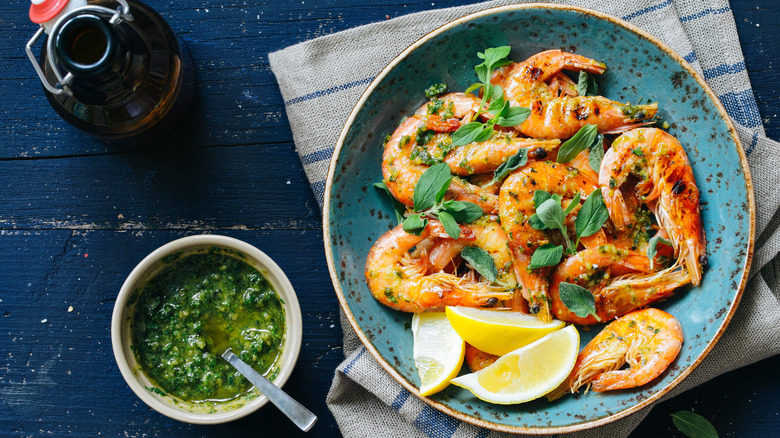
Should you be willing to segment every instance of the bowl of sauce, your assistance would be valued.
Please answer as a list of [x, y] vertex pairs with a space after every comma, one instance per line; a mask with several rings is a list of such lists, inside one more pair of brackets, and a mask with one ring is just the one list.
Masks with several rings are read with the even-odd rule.
[[267, 399], [220, 356], [228, 348], [279, 387], [287, 381], [298, 357], [302, 334], [302, 319], [296, 295], [286, 275], [268, 256], [250, 244], [230, 237], [213, 235], [197, 235], [176, 240], [157, 249], [141, 261], [126, 279], [118, 295], [112, 318], [112, 341], [114, 354], [122, 375], [136, 395], [151, 407], [166, 416], [189, 423], [214, 424], [235, 420], [255, 411], [267, 403]]

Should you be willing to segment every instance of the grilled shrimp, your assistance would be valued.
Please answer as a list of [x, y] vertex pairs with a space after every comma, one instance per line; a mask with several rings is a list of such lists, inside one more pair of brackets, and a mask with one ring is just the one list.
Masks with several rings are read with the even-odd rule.
[[[699, 191], [695, 181], [692, 169], [682, 146], [676, 138], [662, 130], [654, 128], [640, 128], [625, 133], [618, 137], [604, 156], [599, 173], [599, 181], [612, 221], [617, 228], [623, 229], [631, 224], [630, 210], [626, 203], [626, 195], [632, 193], [640, 202], [647, 203], [655, 215], [659, 225], [668, 235], [673, 244], [676, 258], [684, 260], [684, 265], [691, 275], [693, 284], [697, 286], [701, 283], [702, 267], [707, 261], [705, 236], [701, 220]], [[624, 186], [631, 174], [638, 180], [632, 190]]]
[[[459, 128], [463, 118], [470, 119], [479, 107], [479, 98], [462, 93], [450, 93], [421, 106], [413, 116], [403, 121], [390, 137], [385, 146], [382, 165], [384, 183], [396, 199], [407, 206], [413, 206], [414, 186], [428, 166], [440, 162], [447, 162], [453, 175], [462, 176], [493, 171], [522, 148], [527, 148], [530, 160], [543, 159], [560, 144], [559, 140], [543, 140], [516, 138], [515, 133], [498, 132], [489, 140], [458, 147], [452, 147], [451, 133]], [[497, 213], [497, 198], [490, 187], [482, 188], [460, 178], [453, 178], [446, 198], [472, 202], [480, 206], [487, 213]]]
[[561, 93], [561, 74], [563, 70], [584, 71], [594, 74], [602, 74], [606, 68], [605, 64], [582, 56], [556, 50], [549, 50], [535, 55], [520, 63], [512, 63], [497, 70], [491, 81], [495, 85], [501, 85], [512, 105], [531, 108], [531, 116], [518, 127], [523, 134], [534, 138], [559, 139], [570, 138], [581, 128], [587, 124], [596, 124], [600, 132], [622, 132], [644, 124], [645, 120], [653, 117], [657, 111], [657, 104], [643, 105], [631, 105], [613, 101], [601, 96], [571, 96], [571, 85]]
[[455, 148], [445, 157], [444, 162], [448, 164], [452, 173], [461, 176], [466, 176], [474, 174], [492, 172], [523, 148], [527, 149], [527, 154], [529, 161], [542, 160], [546, 158], [550, 152], [556, 149], [560, 144], [560, 140], [541, 140], [526, 138], [519, 138], [507, 135], [500, 132], [485, 142], [476, 142]]
[[[419, 134], [427, 130], [435, 130], [442, 120], [439, 116], [421, 116], [415, 115], [404, 120], [391, 136], [385, 146], [382, 164], [383, 179], [388, 189], [398, 201], [410, 207], [414, 206], [413, 199], [414, 187], [418, 180], [429, 166], [411, 159], [412, 153], [417, 144]], [[452, 199], [472, 202], [478, 205], [487, 213], [497, 212], [497, 196], [490, 191], [469, 183], [462, 179], [455, 177], [452, 181], [446, 195], [447, 199]], [[435, 147], [447, 134], [437, 134], [427, 142]]]
[[536, 212], [533, 200], [535, 191], [542, 190], [558, 195], [569, 202], [578, 192], [583, 200], [598, 187], [576, 169], [557, 163], [540, 161], [529, 164], [515, 171], [504, 181], [499, 194], [499, 213], [500, 221], [509, 238], [509, 245], [513, 255], [516, 275], [523, 287], [523, 295], [529, 304], [530, 312], [546, 322], [551, 321], [548, 292], [549, 283], [548, 278], [550, 268], [529, 269], [532, 254], [542, 245], [551, 242], [547, 232], [534, 229], [529, 222], [529, 218]]
[[[440, 222], [431, 219], [419, 237], [406, 233], [400, 225], [381, 236], [372, 247], [367, 257], [365, 274], [370, 292], [381, 303], [398, 311], [413, 312], [440, 309], [448, 305], [477, 307], [497, 304], [499, 300], [509, 300], [517, 284], [513, 280], [511, 257], [505, 242], [501, 246], [495, 227], [485, 222], [479, 222], [473, 225], [461, 225], [461, 238], [454, 240], [449, 238]], [[477, 280], [477, 275], [472, 270], [462, 276], [432, 269], [428, 251], [443, 240], [455, 245], [471, 246], [483, 245], [485, 250], [492, 256], [499, 271], [498, 279], [501, 284]], [[446, 256], [439, 254], [437, 263], [441, 266], [447, 266]], [[441, 248], [442, 253], [447, 253], [447, 248]]]
[[[581, 325], [589, 325], [607, 321], [671, 296], [675, 289], [690, 282], [690, 274], [678, 265], [653, 273], [650, 261], [645, 255], [632, 251], [620, 250], [610, 245], [603, 245], [593, 248], [589, 248], [577, 253], [558, 266], [551, 279], [550, 292], [553, 312], [558, 319]], [[592, 315], [581, 317], [575, 314], [561, 301], [559, 291], [561, 282], [574, 284], [584, 287], [593, 293], [598, 320]]]
[[[662, 374], [675, 359], [681, 349], [683, 338], [681, 326], [677, 319], [664, 311], [652, 308], [648, 308], [630, 313], [608, 324], [580, 353], [573, 369], [568, 378], [554, 391], [547, 398], [553, 400], [569, 392], [574, 393], [582, 386], [589, 385], [595, 391], [599, 392], [637, 387], [645, 384]], [[628, 369], [621, 369], [626, 363], [630, 364]]]

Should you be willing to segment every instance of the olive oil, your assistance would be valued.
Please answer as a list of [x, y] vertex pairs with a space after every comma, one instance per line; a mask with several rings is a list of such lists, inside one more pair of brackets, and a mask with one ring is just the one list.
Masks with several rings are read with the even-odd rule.
[[118, 2], [128, 8], [117, 8], [118, 3], [113, 0], [92, 0], [87, 5], [75, 8], [51, 23], [48, 38], [42, 49], [40, 66], [46, 97], [57, 113], [70, 124], [99, 139], [114, 144], [128, 146], [150, 144], [165, 135], [181, 120], [193, 101], [195, 90], [195, 73], [191, 56], [182, 42], [160, 15], [143, 3], [133, 0]]

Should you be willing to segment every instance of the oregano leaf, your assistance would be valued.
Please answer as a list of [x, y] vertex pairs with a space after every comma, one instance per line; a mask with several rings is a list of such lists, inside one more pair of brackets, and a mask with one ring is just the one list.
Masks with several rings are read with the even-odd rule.
[[700, 415], [690, 411], [678, 411], [670, 415], [675, 426], [679, 430], [689, 438], [718, 438], [718, 434], [717, 431], [710, 421]]
[[458, 239], [460, 236], [460, 228], [453, 216], [445, 211], [440, 211], [437, 215], [437, 217], [443, 226], [447, 234], [453, 239]]
[[563, 253], [563, 246], [547, 243], [537, 248], [532, 256], [528, 267], [531, 269], [535, 269], [543, 267], [557, 265], [561, 260]]
[[462, 250], [461, 255], [469, 264], [473, 268], [489, 281], [494, 282], [499, 274], [493, 258], [484, 249], [477, 247], [467, 247]]
[[479, 219], [484, 214], [483, 210], [479, 205], [466, 201], [447, 200], [442, 205], [443, 209], [453, 217], [458, 223], [467, 224]]
[[600, 188], [596, 188], [588, 197], [582, 206], [575, 220], [575, 232], [578, 240], [581, 237], [587, 237], [594, 234], [599, 231], [606, 222], [609, 217], [609, 213], [604, 203], [602, 193]]
[[565, 226], [564, 222], [565, 218], [564, 211], [559, 201], [555, 200], [553, 197], [543, 202], [536, 210], [536, 214], [544, 225], [548, 228], [553, 229], [557, 229], [565, 232]]
[[416, 214], [408, 217], [404, 220], [403, 225], [403, 230], [408, 233], [414, 235], [419, 236], [428, 224], [428, 219], [422, 218], [420, 214]]
[[406, 206], [402, 203], [397, 200], [392, 194], [389, 189], [384, 182], [379, 182], [374, 184], [375, 187], [384, 190], [393, 202], [394, 211], [398, 225], [404, 222], [404, 215], [406, 212]]
[[451, 182], [452, 176], [448, 165], [444, 163], [439, 163], [430, 167], [424, 172], [415, 185], [413, 195], [413, 203], [415, 211], [423, 211], [433, 207], [436, 203], [440, 202]]
[[594, 295], [587, 289], [578, 285], [565, 282], [559, 283], [559, 296], [563, 304], [578, 317], [584, 318], [592, 314], [599, 322], [601, 320], [596, 313]]
[[564, 211], [564, 216], [568, 216], [575, 207], [579, 205], [580, 197], [580, 192], [576, 193], [574, 197]]
[[511, 172], [525, 165], [528, 161], [527, 152], [528, 152], [526, 148], [522, 148], [499, 166], [494, 173], [493, 182], [497, 182], [503, 180]]
[[556, 162], [561, 163], [567, 163], [573, 160], [578, 154], [592, 145], [596, 138], [597, 130], [598, 129], [597, 125], [588, 124], [584, 126], [568, 140], [561, 145], [558, 154]]
[[603, 142], [603, 134], [598, 134], [595, 141], [589, 148], [589, 164], [592, 170], [596, 172], [600, 172], [601, 163], [605, 154]]

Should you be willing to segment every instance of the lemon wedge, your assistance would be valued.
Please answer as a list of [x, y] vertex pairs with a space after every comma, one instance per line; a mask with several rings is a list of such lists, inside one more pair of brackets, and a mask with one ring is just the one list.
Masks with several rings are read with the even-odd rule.
[[446, 307], [446, 314], [452, 326], [459, 335], [467, 342], [478, 349], [491, 354], [501, 356], [539, 339], [552, 332], [564, 328], [564, 321], [554, 320], [549, 323], [545, 323], [535, 316], [517, 312], [464, 307]]
[[421, 380], [420, 395], [425, 396], [431, 395], [444, 389], [460, 370], [463, 362], [465, 349], [465, 342], [452, 328], [444, 312], [415, 313], [412, 319], [412, 328], [414, 343], [413, 357]]
[[507, 354], [500, 358], [493, 364], [475, 373], [465, 375], [452, 379], [450, 383], [468, 389], [479, 399], [496, 404], [513, 404], [526, 402], [540, 397], [550, 392], [566, 379], [573, 368], [579, 351], [579, 334], [574, 326], [569, 326], [563, 329], [553, 332], [534, 342]]

